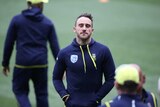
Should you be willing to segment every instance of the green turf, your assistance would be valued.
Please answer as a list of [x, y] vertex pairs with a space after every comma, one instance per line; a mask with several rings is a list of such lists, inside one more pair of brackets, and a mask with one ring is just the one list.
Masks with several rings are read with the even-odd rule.
[[[106, 4], [99, 3], [98, 0], [50, 0], [50, 4], [45, 4], [44, 12], [48, 17], [54, 21], [60, 43], [61, 48], [62, 48], [69, 44], [75, 36], [72, 29], [76, 18], [79, 14], [85, 12], [89, 12], [93, 14], [94, 18], [94, 28], [95, 30], [93, 36], [96, 40], [108, 46], [111, 50], [114, 59], [117, 66], [123, 63], [138, 63], [146, 75], [146, 81], [145, 88], [155, 93], [160, 105], [160, 98], [157, 93], [157, 82], [160, 75], [160, 67], [159, 69], [160, 61], [160, 47], [159, 49], [160, 43], [160, 4], [159, 0], [110, 0], [110, 2]], [[3, 46], [8, 25], [12, 17], [23, 9], [27, 7], [25, 0], [17, 0], [11, 1], [1, 0], [0, 9], [1, 16], [0, 17], [0, 61], [2, 61]], [[0, 72], [0, 107], [17, 107], [16, 101], [12, 92], [11, 86], [12, 76], [12, 72], [8, 77], [4, 77]], [[55, 90], [52, 84], [52, 72], [54, 64], [54, 61], [51, 55], [51, 52], [49, 51], [49, 85], [49, 102], [51, 107], [63, 107], [63, 103], [58, 95]], [[104, 99], [103, 102], [111, 99], [116, 95], [116, 91], [114, 88]], [[31, 84], [31, 92], [29, 96], [31, 100], [33, 107], [35, 107], [35, 101], [34, 90]], [[11, 70], [13, 69], [14, 62], [14, 58], [15, 54], [13, 54], [10, 64]]]

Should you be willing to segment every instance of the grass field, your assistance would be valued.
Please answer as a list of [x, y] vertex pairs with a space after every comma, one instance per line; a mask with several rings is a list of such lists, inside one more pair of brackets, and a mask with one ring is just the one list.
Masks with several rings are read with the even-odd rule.
[[[136, 63], [141, 66], [143, 71], [146, 75], [146, 81], [145, 88], [155, 93], [158, 101], [158, 105], [160, 105], [160, 97], [157, 93], [157, 85], [158, 77], [160, 77], [160, 29], [160, 0], [111, 0], [107, 3], [101, 3], [97, 0], [50, 0], [50, 3], [45, 5], [44, 12], [54, 23], [56, 28], [61, 48], [62, 48], [69, 44], [75, 36], [72, 30], [76, 17], [83, 12], [87, 12], [91, 13], [94, 17], [94, 30], [93, 38], [109, 47], [113, 55], [116, 65], [117, 66], [123, 63]], [[8, 25], [12, 17], [18, 13], [23, 9], [27, 7], [25, 0], [11, 0], [7, 1], [5, 0], [1, 0], [0, 7], [0, 50], [0, 63], [2, 60], [3, 46]], [[0, 107], [17, 107], [17, 104], [11, 89], [12, 73], [7, 77], [3, 76], [1, 71], [0, 74]], [[50, 107], [63, 107], [63, 103], [58, 95], [55, 90], [52, 84], [52, 71], [55, 63], [52, 56], [49, 50], [49, 84], [49, 99]], [[115, 88], [104, 98], [103, 102], [111, 99], [117, 94]], [[34, 91], [31, 82], [31, 91], [29, 96], [31, 100], [33, 107], [35, 107], [35, 100]], [[13, 69], [14, 63], [15, 50], [10, 61], [11, 72]]]

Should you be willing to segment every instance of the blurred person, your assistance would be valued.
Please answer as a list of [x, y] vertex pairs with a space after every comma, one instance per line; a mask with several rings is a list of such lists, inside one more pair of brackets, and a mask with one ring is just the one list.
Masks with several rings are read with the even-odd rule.
[[142, 102], [140, 97], [137, 93], [137, 89], [140, 82], [139, 79], [140, 79], [138, 70], [134, 67], [129, 65], [130, 64], [123, 64], [118, 67], [117, 67], [116, 71], [115, 80], [115, 88], [117, 89], [118, 95], [119, 96], [116, 96], [113, 100], [109, 102], [105, 102], [105, 104], [103, 104], [100, 106], [98, 107], [151, 107], [149, 106], [145, 103]]
[[[93, 26], [93, 19], [91, 14], [87, 13], [84, 13], [77, 17], [73, 30], [75, 32], [76, 36], [73, 40], [71, 44], [63, 49], [59, 52], [58, 57], [56, 63], [54, 67], [53, 76], [53, 83], [56, 90], [57, 91], [64, 102], [66, 107], [97, 107], [100, 103], [101, 105], [101, 100], [110, 92], [114, 85], [115, 65], [110, 51], [108, 47], [97, 42], [92, 38]], [[66, 70], [66, 88], [63, 81], [63, 75]], [[104, 83], [102, 80], [104, 74]]]
[[110, 1], [108, 0], [99, 0], [99, 2], [104, 3], [108, 3]]
[[145, 85], [146, 78], [141, 69], [139, 65], [137, 64], [129, 64], [134, 67], [138, 70], [140, 78], [140, 82], [137, 90], [138, 94], [141, 96], [141, 100], [145, 103], [146, 103], [152, 107], [158, 107], [157, 99], [154, 93], [152, 92], [150, 92], [143, 87], [144, 83]]
[[47, 50], [47, 43], [49, 40], [51, 50], [55, 60], [59, 51], [59, 47], [58, 40], [54, 26], [50, 19], [49, 19], [42, 13], [43, 11], [43, 5], [49, 1], [47, 0], [27, 0], [28, 8], [28, 9], [23, 10], [22, 13], [15, 16], [12, 19], [8, 29], [7, 35], [4, 46], [3, 61], [2, 60], [3, 72], [6, 77], [10, 71], [9, 67], [9, 63], [15, 42], [16, 42], [16, 57], [12, 83], [12, 89], [15, 95], [18, 102], [18, 106], [21, 107], [31, 107], [31, 106], [28, 95], [29, 93], [29, 81], [32, 80], [34, 87], [35, 94], [37, 107], [47, 107], [49, 106], [48, 101], [48, 78], [47, 73], [48, 75], [47, 69], [48, 71]]

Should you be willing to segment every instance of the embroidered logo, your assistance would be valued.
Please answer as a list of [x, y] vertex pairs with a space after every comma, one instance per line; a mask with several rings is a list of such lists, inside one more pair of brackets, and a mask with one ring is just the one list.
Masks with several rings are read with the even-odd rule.
[[72, 55], [71, 54], [70, 59], [72, 63], [76, 63], [78, 59], [78, 55]]
[[92, 57], [94, 60], [95, 62], [96, 60], [96, 53], [95, 55], [93, 52]]

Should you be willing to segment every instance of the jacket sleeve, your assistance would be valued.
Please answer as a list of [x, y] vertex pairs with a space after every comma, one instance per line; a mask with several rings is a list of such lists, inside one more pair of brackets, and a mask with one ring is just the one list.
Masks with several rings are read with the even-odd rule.
[[53, 84], [57, 92], [58, 92], [62, 99], [63, 99], [64, 96], [68, 95], [68, 94], [65, 88], [63, 81], [63, 76], [66, 69], [65, 61], [64, 57], [65, 59], [65, 55], [62, 54], [61, 51], [60, 51], [57, 58], [56, 63], [54, 67], [53, 74], [53, 79], [52, 77], [53, 83]]
[[3, 54], [2, 66], [7, 67], [9, 66], [9, 63], [12, 52], [13, 51], [14, 43], [16, 39], [17, 33], [16, 34], [17, 31], [15, 22], [15, 18], [13, 18], [10, 23], [7, 33], [4, 45]]
[[60, 51], [60, 49], [58, 39], [54, 25], [52, 23], [51, 28], [49, 36], [49, 42], [52, 53], [54, 57], [55, 60], [57, 56], [59, 51]]
[[102, 72], [103, 70], [105, 80], [102, 86], [96, 94], [96, 98], [95, 99], [96, 101], [100, 101], [110, 92], [114, 85], [115, 68], [115, 66], [111, 53], [109, 49], [107, 48], [106, 52], [105, 50], [103, 57], [104, 55], [103, 61]]

